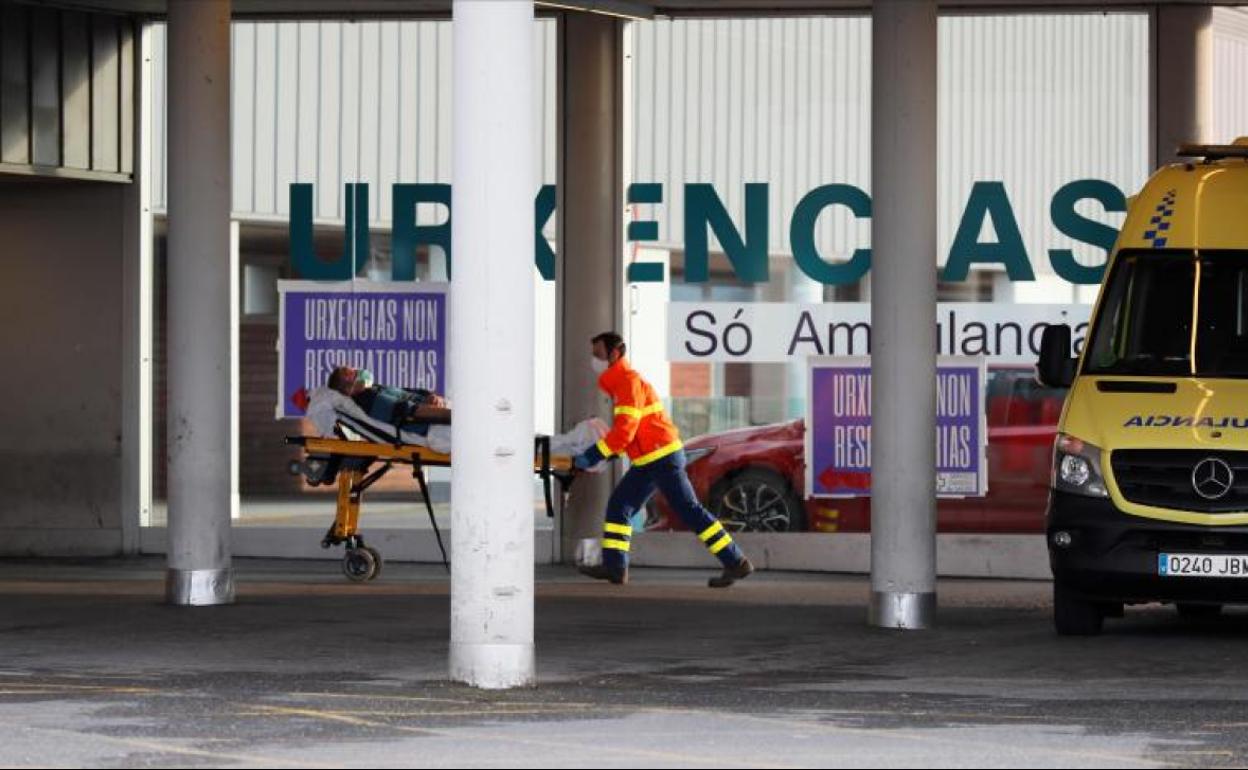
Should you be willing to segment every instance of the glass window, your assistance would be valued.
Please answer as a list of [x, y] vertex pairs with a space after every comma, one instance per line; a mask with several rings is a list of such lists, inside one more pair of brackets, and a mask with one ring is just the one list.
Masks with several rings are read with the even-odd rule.
[[1248, 377], [1248, 306], [1248, 251], [1197, 252], [1172, 251], [1123, 253], [1115, 264], [1093, 334], [1092, 343], [1083, 373], [1104, 375]]
[[[236, 21], [232, 26], [233, 217], [239, 224], [239, 306], [236, 407], [238, 416], [237, 527], [299, 527], [316, 531], [290, 534], [291, 549], [321, 535], [335, 514], [336, 484], [316, 484], [290, 467], [304, 458], [301, 449], [283, 443], [286, 436], [315, 434], [312, 424], [301, 418], [275, 419], [275, 407], [287, 403], [303, 383], [285, 383], [279, 394], [278, 324], [280, 279], [306, 279], [293, 264], [290, 231], [296, 183], [313, 186], [309, 221], [311, 253], [330, 262], [354, 247], [362, 233], [347, 234], [348, 221], [367, 230], [368, 254], [354, 277], [358, 281], [391, 282], [394, 273], [395, 184], [449, 184], [451, 180], [451, 97], [452, 26], [450, 21], [371, 19], [357, 21]], [[165, 266], [167, 29], [163, 23], [152, 25], [151, 123], [146, 129], [154, 166], [149, 195], [156, 222], [154, 310], [153, 513], [143, 524], [162, 527], [166, 521], [168, 423]], [[365, 533], [401, 528], [426, 530], [430, 527], [410, 471], [397, 466], [369, 489], [361, 514]], [[551, 433], [555, 420], [556, 295], [553, 282], [539, 280], [535, 269], [535, 416], [538, 432]], [[534, 23], [541, 177], [540, 183], [555, 182], [556, 22], [545, 17]], [[447, 252], [437, 244], [418, 243], [413, 274], [417, 282], [447, 282]], [[431, 498], [439, 523], [449, 524], [449, 470], [427, 469]], [[445, 204], [422, 202], [415, 206], [414, 225], [431, 230], [447, 223], [450, 212]], [[550, 530], [541, 488], [534, 482], [533, 519], [538, 530]], [[348, 202], [347, 185], [366, 185], [368, 195]], [[557, 214], [543, 233], [553, 241]], [[405, 538], [406, 559], [416, 552]]]
[[[630, 146], [625, 151], [628, 181], [662, 184], [663, 202], [640, 212], [657, 223], [657, 239], [645, 248], [669, 253], [671, 303], [735, 303], [715, 310], [719, 320], [739, 302], [815, 306], [847, 319], [869, 319], [874, 288], [870, 271], [854, 282], [827, 285], [810, 277], [809, 250], [795, 254], [795, 234], [813, 244], [817, 260], [843, 266], [858, 249], [871, 247], [871, 219], [839, 204], [824, 207], [812, 222], [794, 218], [802, 199], [825, 185], [852, 187], [871, 197], [871, 20], [867, 17], [657, 20], [633, 24]], [[1075, 215], [1117, 229], [1124, 217], [1091, 198], [1069, 202], [1071, 183], [1100, 179], [1130, 196], [1149, 173], [1148, 94], [1149, 17], [1142, 13], [943, 15], [939, 20], [938, 227], [930, 255], [913, 254], [916, 269], [931, 270], [940, 303], [984, 303], [983, 321], [964, 322], [956, 345], [946, 324], [942, 353], [973, 354], [975, 329], [1018, 327], [1019, 350], [1030, 341], [1009, 313], [1024, 304], [1090, 304], [1097, 287], [1073, 285], [1053, 268], [1052, 251], [1066, 249], [1080, 266], [1104, 264], [1104, 247], [1075, 239], [1057, 222]], [[803, 352], [784, 361], [740, 360], [713, 353], [699, 360], [670, 360], [669, 410], [692, 447], [722, 447], [690, 463], [690, 477], [712, 511], [746, 510], [750, 521], [774, 521], [754, 510], [766, 503], [790, 511], [788, 531], [861, 531], [869, 525], [869, 500], [816, 500], [807, 498], [803, 466], [807, 363]], [[940, 526], [946, 531], [1041, 531], [1047, 494], [1048, 454], [1065, 393], [1036, 386], [1029, 362], [1005, 354], [990, 360], [987, 392], [989, 477], [987, 498], [940, 502]], [[706, 282], [687, 283], [692, 226], [704, 229], [700, 211], [688, 212], [689, 185], [709, 185], [739, 237], [727, 247], [714, 227], [706, 238]], [[755, 224], [752, 256], [765, 240], [768, 280], [742, 281], [727, 254], [735, 249], [738, 261], [750, 221]], [[766, 184], [766, 229], [751, 202], [747, 184]], [[638, 343], [639, 348], [659, 347], [676, 336], [670, 328]], [[649, 522], [656, 527], [678, 526], [658, 503]], [[964, 280], [942, 279], [950, 264]]]

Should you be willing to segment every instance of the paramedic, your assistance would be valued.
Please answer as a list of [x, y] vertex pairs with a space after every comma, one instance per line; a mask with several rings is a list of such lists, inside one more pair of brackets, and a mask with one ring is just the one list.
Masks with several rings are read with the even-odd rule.
[[575, 458], [577, 469], [587, 469], [619, 453], [626, 452], [632, 464], [608, 500], [602, 543], [602, 564], [580, 568], [585, 575], [619, 584], [626, 583], [632, 530], [630, 520], [656, 489], [661, 491], [689, 528], [723, 565], [722, 574], [707, 581], [710, 587], [725, 587], [750, 575], [754, 568], [720, 522], [698, 502], [685, 470], [686, 459], [677, 429], [665, 414], [654, 388], [633, 369], [625, 357], [626, 347], [621, 336], [613, 332], [604, 332], [592, 338], [592, 366], [599, 375], [598, 385], [613, 401], [614, 420], [610, 433]]

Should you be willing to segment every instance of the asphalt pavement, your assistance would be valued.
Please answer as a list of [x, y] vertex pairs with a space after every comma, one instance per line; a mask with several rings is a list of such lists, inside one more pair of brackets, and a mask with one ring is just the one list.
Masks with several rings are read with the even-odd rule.
[[1051, 631], [1049, 585], [1043, 582], [943, 580], [938, 625], [927, 632], [884, 631], [867, 626], [865, 577], [765, 572], [722, 592], [704, 587], [710, 571], [636, 570], [632, 584], [620, 587], [588, 582], [567, 568], [539, 568], [537, 605], [538, 687], [501, 692], [478, 691], [445, 680], [449, 615], [448, 581], [441, 567], [391, 564], [374, 584], [347, 584], [334, 562], [237, 561], [238, 603], [218, 608], [176, 608], [162, 605], [162, 559], [88, 562], [0, 561], [0, 766], [563, 767], [1094, 767], [1242, 766], [1247, 763], [1248, 610], [1199, 621], [1181, 620], [1169, 606], [1132, 608], [1097, 638], [1058, 638]]

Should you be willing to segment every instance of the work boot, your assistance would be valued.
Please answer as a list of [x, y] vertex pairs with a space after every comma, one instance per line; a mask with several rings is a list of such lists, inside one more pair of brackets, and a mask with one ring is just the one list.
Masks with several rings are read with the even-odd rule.
[[581, 573], [592, 578], [600, 580], [605, 580], [618, 585], [628, 583], [628, 571], [626, 567], [622, 569], [614, 569], [601, 564], [597, 565], [581, 565], [577, 568]]
[[708, 586], [714, 588], [721, 588], [730, 586], [735, 582], [743, 579], [754, 573], [754, 568], [749, 559], [743, 557], [737, 564], [730, 566], [725, 566], [720, 576], [712, 578], [708, 580]]

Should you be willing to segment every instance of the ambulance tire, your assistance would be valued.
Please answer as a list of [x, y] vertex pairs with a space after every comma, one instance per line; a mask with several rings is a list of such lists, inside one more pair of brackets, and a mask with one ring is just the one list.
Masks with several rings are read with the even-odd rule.
[[1106, 611], [1098, 604], [1080, 597], [1055, 580], [1054, 585], [1054, 620], [1056, 633], [1061, 636], [1095, 636], [1102, 632]]
[[800, 532], [806, 530], [806, 519], [803, 501], [793, 490], [782, 475], [766, 468], [750, 467], [729, 476], [716, 484], [711, 494], [711, 512], [733, 532]]
[[1220, 615], [1223, 608], [1221, 604], [1198, 604], [1181, 602], [1176, 604], [1176, 610], [1181, 618], [1193, 620], [1213, 618]]
[[342, 567], [345, 577], [354, 582], [365, 582], [374, 578], [377, 572], [377, 563], [372, 553], [364, 548], [352, 548], [347, 551], [343, 558]]

